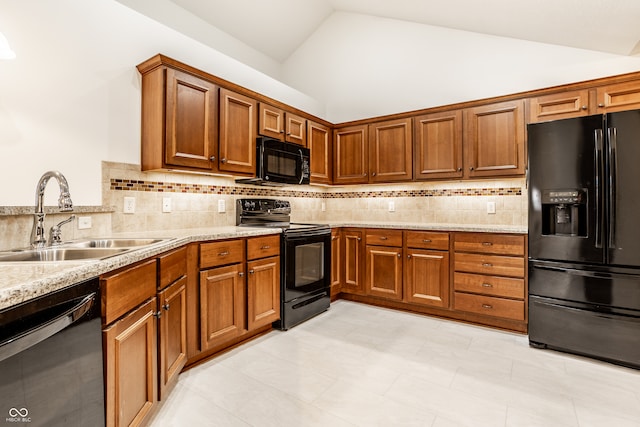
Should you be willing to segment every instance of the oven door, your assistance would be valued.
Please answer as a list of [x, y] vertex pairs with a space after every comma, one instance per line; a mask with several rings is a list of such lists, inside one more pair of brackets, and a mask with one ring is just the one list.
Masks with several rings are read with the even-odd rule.
[[312, 293], [329, 290], [330, 284], [330, 266], [331, 258], [330, 254], [331, 236], [330, 231], [324, 230], [297, 230], [290, 232], [285, 232], [283, 243], [283, 254], [284, 272], [282, 286], [283, 302], [288, 302]]

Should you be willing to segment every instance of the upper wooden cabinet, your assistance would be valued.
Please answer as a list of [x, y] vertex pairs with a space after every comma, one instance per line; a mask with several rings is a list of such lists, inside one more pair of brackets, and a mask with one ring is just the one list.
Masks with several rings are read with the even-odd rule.
[[334, 184], [363, 184], [368, 182], [368, 125], [357, 125], [334, 130]]
[[612, 112], [636, 109], [640, 109], [640, 81], [632, 81], [602, 86], [596, 88], [597, 109], [596, 113], [608, 113]]
[[251, 98], [226, 89], [220, 89], [220, 96], [219, 154], [219, 171], [233, 174], [254, 176], [256, 172], [256, 139], [257, 135], [256, 126], [257, 102]]
[[523, 175], [525, 170], [525, 135], [524, 100], [512, 101], [485, 105], [464, 110], [464, 136], [465, 178]]
[[412, 120], [410, 118], [381, 122], [369, 125], [369, 182], [374, 183], [383, 182], [410, 181], [413, 176], [412, 153], [413, 149]]
[[260, 103], [259, 108], [259, 134], [281, 140], [305, 146], [307, 145], [307, 123], [306, 119], [300, 116], [264, 103]]
[[167, 67], [160, 67], [142, 75], [142, 153], [141, 164], [142, 170], [171, 169], [173, 168], [213, 172], [217, 172], [218, 112], [218, 88], [215, 84], [187, 73]]
[[414, 118], [414, 175], [415, 179], [458, 178], [463, 177], [463, 122], [461, 109], [445, 112], [422, 115]]
[[528, 122], [531, 123], [568, 118], [575, 117], [585, 116], [590, 114], [589, 101], [589, 90], [581, 90], [545, 95], [529, 99], [529, 113]]
[[310, 151], [310, 180], [312, 183], [331, 184], [332, 182], [333, 159], [332, 155], [333, 151], [332, 146], [332, 134], [330, 128], [321, 124], [312, 121], [308, 121], [307, 145]]

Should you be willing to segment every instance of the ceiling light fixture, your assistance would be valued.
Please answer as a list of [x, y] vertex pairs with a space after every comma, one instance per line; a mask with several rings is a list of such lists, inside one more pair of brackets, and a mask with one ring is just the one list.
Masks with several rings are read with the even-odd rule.
[[7, 40], [4, 35], [0, 32], [0, 59], [14, 59], [16, 56], [15, 52], [11, 50], [11, 49]]

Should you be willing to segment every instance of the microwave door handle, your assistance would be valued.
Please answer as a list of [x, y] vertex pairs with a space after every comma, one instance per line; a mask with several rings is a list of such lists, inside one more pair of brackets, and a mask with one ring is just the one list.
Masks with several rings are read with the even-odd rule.
[[[303, 153], [301, 149], [298, 150], [300, 155], [301, 161], [301, 166], [304, 162], [304, 157]], [[299, 184], [303, 184], [302, 183], [304, 179], [304, 175], [302, 171], [301, 169]]]

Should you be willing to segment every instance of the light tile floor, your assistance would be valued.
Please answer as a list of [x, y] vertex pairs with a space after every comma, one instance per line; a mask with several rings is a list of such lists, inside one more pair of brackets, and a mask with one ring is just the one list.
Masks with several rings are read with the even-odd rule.
[[465, 426], [532, 426], [623, 427], [640, 426], [640, 371], [556, 352], [529, 348], [526, 336], [338, 300], [326, 312], [286, 332], [275, 331], [182, 374], [176, 387], [152, 421], [152, 427], [181, 426], [296, 426], [421, 426], [442, 427]]

